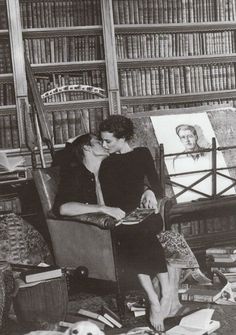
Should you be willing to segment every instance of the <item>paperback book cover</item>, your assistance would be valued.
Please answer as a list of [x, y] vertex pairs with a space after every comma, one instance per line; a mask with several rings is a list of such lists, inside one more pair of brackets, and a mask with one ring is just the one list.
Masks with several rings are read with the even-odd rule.
[[126, 217], [119, 221], [116, 225], [121, 225], [119, 224], [128, 225], [137, 224], [143, 221], [152, 214], [156, 212], [155, 211], [154, 209], [151, 209], [137, 208], [126, 216]]
[[116, 326], [116, 327], [121, 328], [122, 326], [121, 320], [120, 319], [118, 315], [109, 308], [108, 307], [104, 305], [102, 308], [102, 312], [103, 316]]
[[37, 282], [50, 279], [61, 277], [63, 275], [62, 272], [61, 268], [54, 266], [40, 266], [38, 267], [33, 269], [22, 271], [21, 275], [20, 276], [26, 283], [30, 283]]

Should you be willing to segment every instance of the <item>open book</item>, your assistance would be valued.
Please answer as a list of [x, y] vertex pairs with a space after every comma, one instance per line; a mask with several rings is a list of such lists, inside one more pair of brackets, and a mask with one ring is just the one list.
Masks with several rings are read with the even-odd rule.
[[21, 169], [24, 162], [24, 158], [22, 156], [20, 157], [7, 157], [7, 156], [6, 152], [2, 151], [0, 151], [0, 173], [12, 172], [18, 169], [20, 167]]
[[135, 210], [128, 214], [121, 220], [118, 222], [117, 222], [116, 226], [120, 225], [121, 224], [128, 225], [137, 224], [143, 221], [152, 214], [155, 213], [155, 210], [153, 209], [140, 208], [136, 208]]
[[210, 334], [220, 327], [220, 322], [218, 321], [211, 320], [212, 316], [214, 312], [214, 309], [206, 308], [207, 309], [202, 309], [195, 312], [182, 318], [179, 325], [174, 327], [170, 329], [166, 332], [166, 335], [197, 335]]

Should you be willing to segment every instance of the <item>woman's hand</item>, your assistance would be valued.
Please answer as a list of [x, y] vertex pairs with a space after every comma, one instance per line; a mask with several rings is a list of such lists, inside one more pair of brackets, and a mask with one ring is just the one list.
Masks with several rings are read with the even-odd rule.
[[101, 210], [102, 212], [111, 216], [114, 218], [118, 221], [124, 218], [126, 214], [124, 211], [119, 208], [106, 206], [101, 206]]
[[140, 207], [143, 208], [148, 208], [155, 209], [155, 213], [157, 214], [158, 213], [158, 209], [157, 200], [155, 195], [153, 191], [149, 189], [147, 189], [142, 195], [140, 203]]

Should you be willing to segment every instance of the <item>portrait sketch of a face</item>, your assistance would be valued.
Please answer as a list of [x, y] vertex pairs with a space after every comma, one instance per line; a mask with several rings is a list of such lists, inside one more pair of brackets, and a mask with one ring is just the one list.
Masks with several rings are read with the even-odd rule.
[[[177, 185], [173, 185], [173, 192], [176, 195], [185, 188], [196, 182], [196, 185], [191, 187], [200, 193], [188, 190], [176, 198], [178, 203], [195, 200], [205, 197], [212, 194], [212, 177], [209, 176], [197, 183], [198, 180], [206, 175], [208, 170], [212, 168], [212, 154], [210, 150], [211, 146], [212, 138], [216, 136], [212, 125], [206, 112], [199, 113], [168, 115], [152, 116], [151, 119], [156, 137], [159, 143], [163, 143], [165, 154], [174, 154], [165, 158], [165, 162], [167, 170], [172, 182], [177, 183]], [[220, 192], [233, 183], [230, 179], [217, 175], [217, 192]], [[217, 167], [223, 168], [227, 167], [222, 152], [217, 152]], [[231, 188], [223, 194], [226, 195], [235, 194], [235, 189]], [[224, 175], [229, 176], [229, 170], [224, 170]]]

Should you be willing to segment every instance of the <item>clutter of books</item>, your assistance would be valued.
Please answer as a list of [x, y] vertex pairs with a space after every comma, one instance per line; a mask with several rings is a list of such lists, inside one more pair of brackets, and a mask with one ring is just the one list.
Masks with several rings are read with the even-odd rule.
[[206, 264], [209, 271], [208, 272], [212, 279], [210, 283], [203, 285], [197, 284], [186, 284], [182, 285], [179, 292], [181, 300], [184, 301], [207, 302], [212, 303], [228, 305], [236, 305], [236, 246], [226, 246], [224, 247], [218, 247], [210, 248], [206, 250]]

